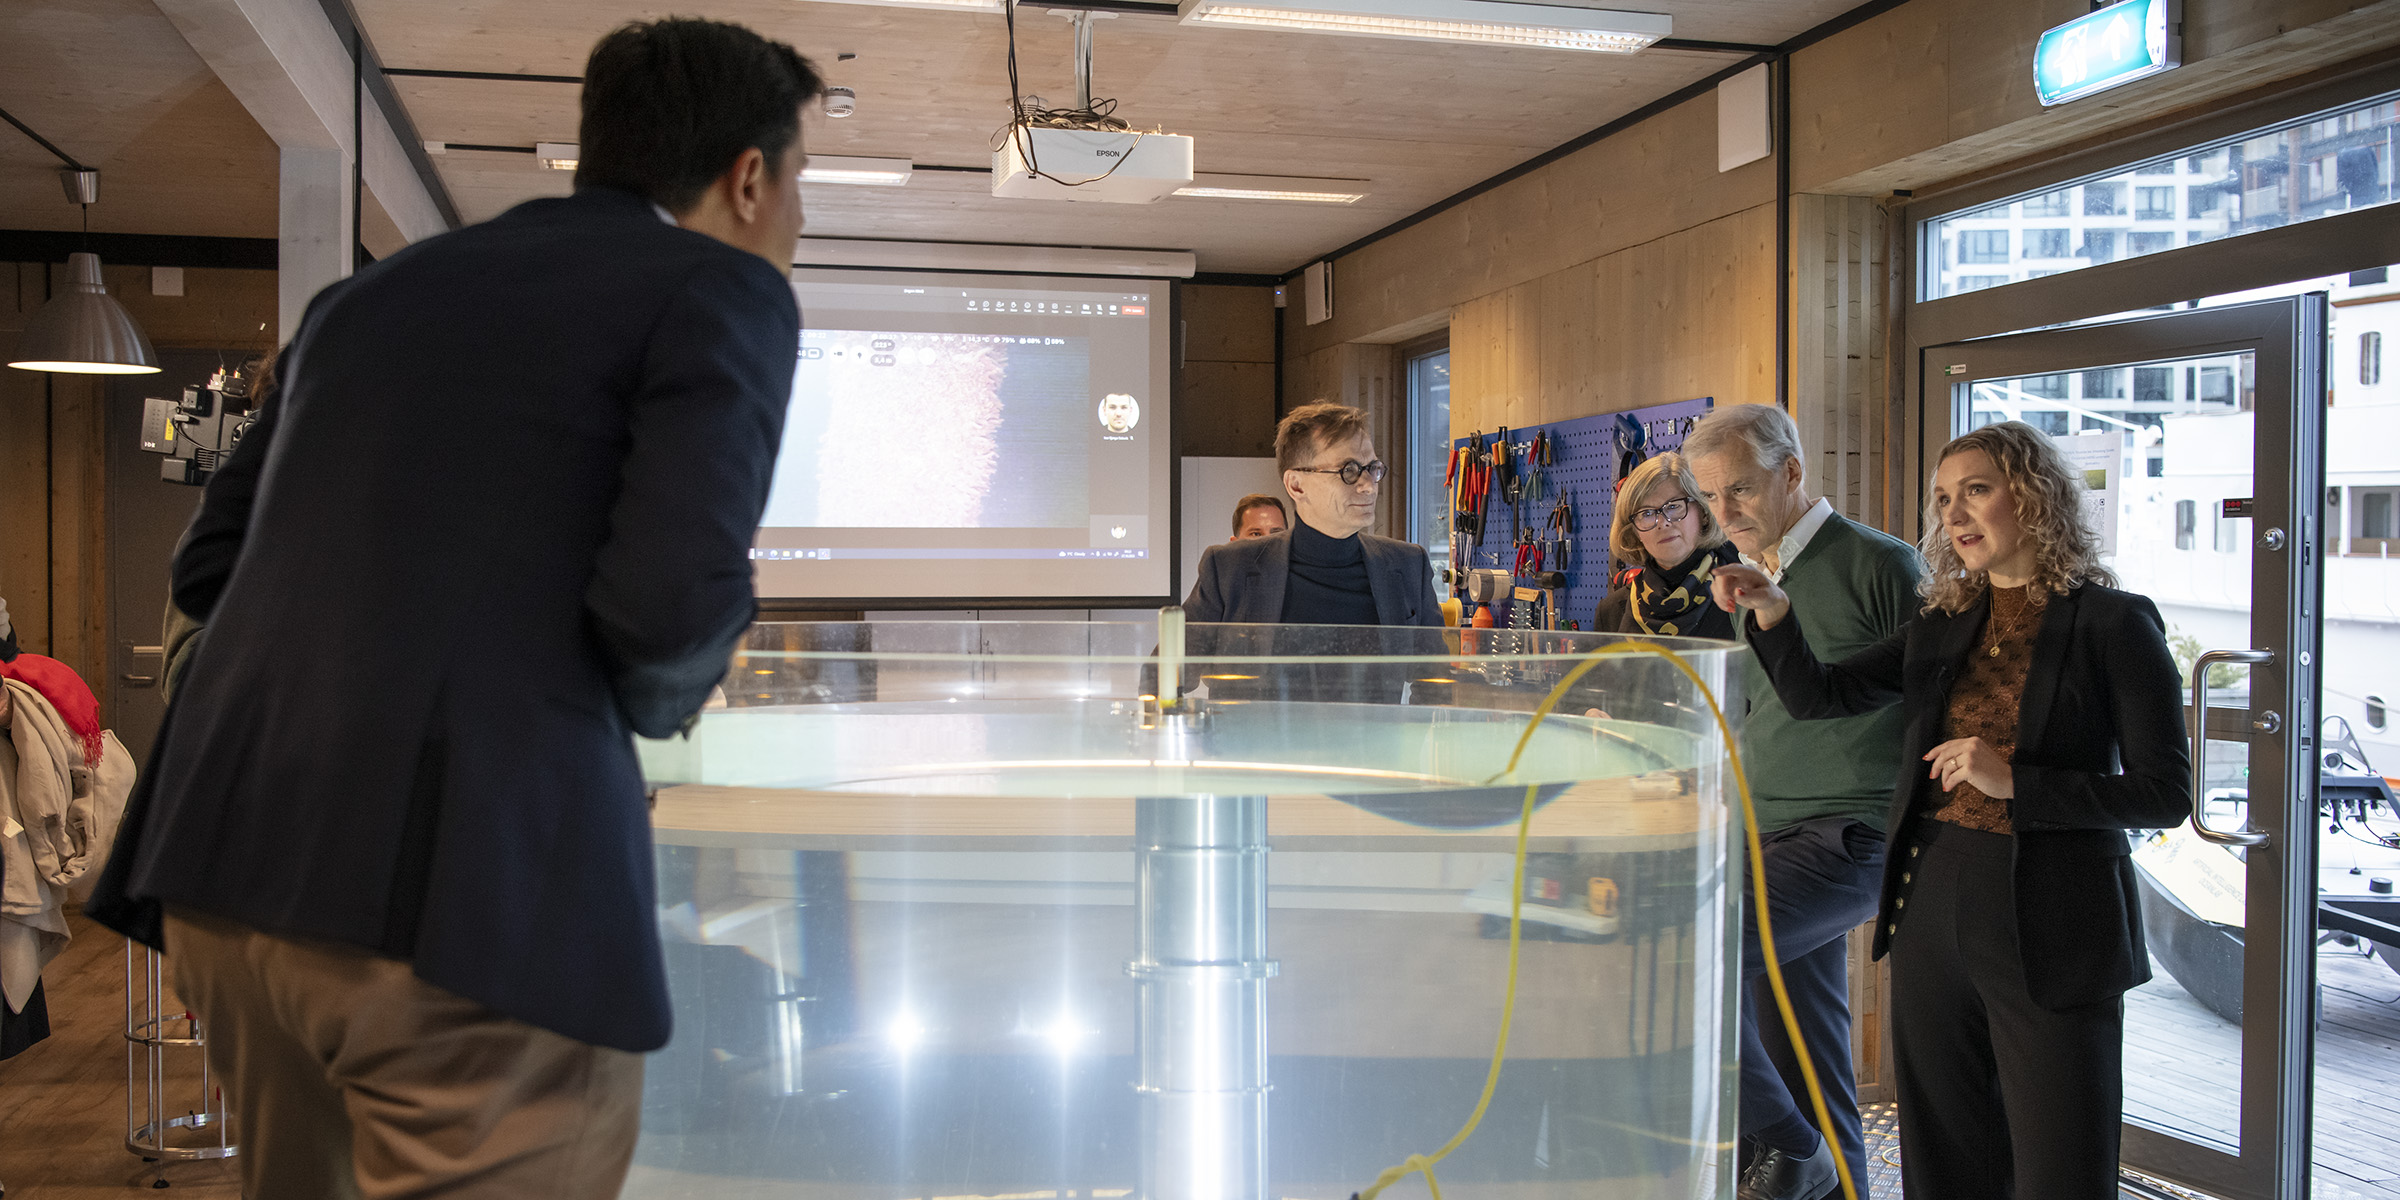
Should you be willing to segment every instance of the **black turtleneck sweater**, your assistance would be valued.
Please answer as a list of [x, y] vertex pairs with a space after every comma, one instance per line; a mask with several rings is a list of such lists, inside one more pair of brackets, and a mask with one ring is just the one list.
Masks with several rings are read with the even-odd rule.
[[1363, 542], [1358, 535], [1335, 539], [1301, 521], [1294, 523], [1290, 537], [1290, 567], [1280, 620], [1288, 624], [1378, 625], [1379, 621], [1366, 567]]

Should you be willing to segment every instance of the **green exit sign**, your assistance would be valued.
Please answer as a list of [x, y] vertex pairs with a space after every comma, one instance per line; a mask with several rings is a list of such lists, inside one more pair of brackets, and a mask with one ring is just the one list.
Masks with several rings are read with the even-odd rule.
[[2037, 44], [2033, 63], [2037, 96], [2044, 106], [2061, 104], [2180, 66], [2180, 17], [2175, 0], [2123, 0], [2046, 31]]

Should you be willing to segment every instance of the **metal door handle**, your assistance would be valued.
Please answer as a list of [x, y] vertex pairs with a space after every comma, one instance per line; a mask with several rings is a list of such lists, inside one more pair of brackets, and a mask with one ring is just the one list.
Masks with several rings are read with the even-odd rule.
[[2203, 652], [2194, 663], [2192, 678], [2192, 706], [2190, 715], [2192, 827], [2199, 836], [2210, 842], [2221, 845], [2247, 847], [2264, 844], [2270, 835], [2255, 830], [2221, 831], [2210, 828], [2206, 822], [2204, 779], [2206, 732], [2206, 681], [2209, 667], [2219, 662], [2255, 665], [2273, 663], [2275, 656], [2272, 651], [2244, 649], [2240, 650], [2219, 649]]
[[149, 686], [156, 683], [156, 676], [150, 675], [121, 674], [122, 681], [135, 686]]

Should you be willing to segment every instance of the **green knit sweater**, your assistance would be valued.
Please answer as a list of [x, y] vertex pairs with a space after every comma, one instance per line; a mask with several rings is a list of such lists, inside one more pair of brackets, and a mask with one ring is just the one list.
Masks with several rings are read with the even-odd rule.
[[[1906, 715], [1899, 705], [1858, 717], [1802, 722], [1790, 717], [1755, 656], [1748, 657], [1742, 670], [1747, 713], [1740, 734], [1743, 760], [1764, 832], [1820, 817], [1848, 816], [1882, 830], [1899, 764]], [[1788, 565], [1780, 584], [1803, 619], [1803, 633], [1813, 654], [1822, 662], [1834, 663], [1882, 640], [1910, 620], [1922, 605], [1915, 589], [1924, 569], [1916, 551], [1904, 542], [1833, 514]]]

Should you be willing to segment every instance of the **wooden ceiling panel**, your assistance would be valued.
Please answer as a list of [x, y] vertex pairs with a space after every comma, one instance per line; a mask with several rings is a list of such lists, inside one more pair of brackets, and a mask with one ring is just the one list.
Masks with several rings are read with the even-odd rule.
[[[1194, 136], [1196, 168], [1204, 172], [1365, 180], [1370, 199], [1348, 207], [1179, 199], [1148, 207], [994, 200], [986, 176], [921, 172], [906, 189], [811, 189], [811, 233], [822, 236], [1095, 244], [1193, 249], [1207, 271], [1284, 271], [1695, 81], [1734, 60], [1723, 54], [1659, 51], [1622, 57], [1180, 26], [1168, 18], [1128, 15], [1096, 23], [1094, 87], [1133, 125]], [[811, 120], [806, 141], [811, 152], [901, 158], [928, 165], [983, 168], [1008, 113], [1007, 30], [1000, 15], [783, 0], [725, 0], [708, 11], [792, 43], [859, 98], [855, 117]], [[637, 5], [546, 0], [360, 0], [361, 17], [388, 67], [554, 75], [579, 73], [589, 44], [620, 22], [660, 15]], [[520, 146], [575, 138], [577, 89], [568, 83], [395, 77], [393, 82], [423, 137], [436, 142]], [[464, 216], [474, 220], [562, 186], [526, 162], [456, 151], [438, 161]], [[1019, 14], [1019, 86], [1055, 106], [1070, 102], [1072, 30], [1066, 21], [1032, 8]], [[1790, 20], [1813, 21], [1817, 0], [1713, 6], [1717, 13], [1774, 9]]]
[[[92, 229], [105, 232], [274, 237], [276, 232], [277, 154], [274, 144], [149, 0], [11, 0], [0, 4], [0, 105], [77, 160], [102, 171], [101, 199], [90, 211]], [[58, 177], [59, 161], [14, 129], [0, 127], [0, 228], [77, 229], [83, 214], [65, 199]]]

